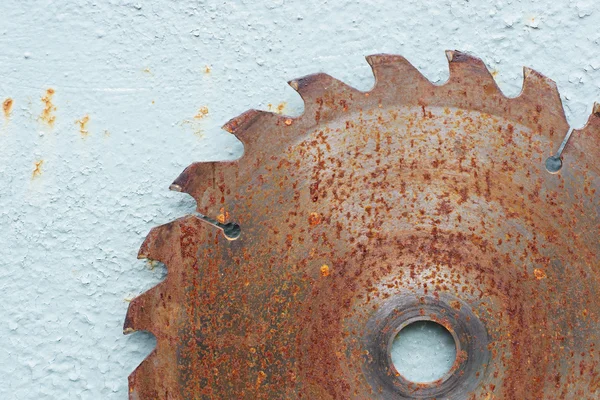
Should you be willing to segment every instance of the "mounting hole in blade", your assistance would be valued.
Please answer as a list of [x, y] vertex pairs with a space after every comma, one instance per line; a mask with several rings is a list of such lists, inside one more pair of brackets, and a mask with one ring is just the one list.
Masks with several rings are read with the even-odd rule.
[[441, 379], [451, 370], [456, 358], [456, 342], [451, 333], [443, 326], [433, 321], [417, 321], [403, 327], [393, 340], [391, 355], [392, 362], [397, 371], [406, 379], [415, 383], [430, 383]]

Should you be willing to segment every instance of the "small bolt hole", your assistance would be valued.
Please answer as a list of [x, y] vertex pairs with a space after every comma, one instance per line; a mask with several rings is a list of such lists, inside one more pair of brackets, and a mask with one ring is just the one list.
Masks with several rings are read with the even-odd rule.
[[222, 225], [222, 229], [224, 234], [228, 240], [235, 240], [239, 238], [241, 234], [241, 228], [238, 224], [234, 223], [228, 223], [224, 225]]
[[194, 214], [202, 220], [211, 225], [217, 228], [222, 230], [224, 236], [229, 240], [236, 240], [240, 237], [241, 233], [241, 228], [239, 224], [230, 222], [226, 224], [221, 223], [216, 220], [206, 216], [199, 213]]
[[555, 156], [551, 156], [546, 159], [545, 164], [546, 170], [550, 173], [555, 174], [559, 172], [562, 167], [562, 161], [560, 157]]

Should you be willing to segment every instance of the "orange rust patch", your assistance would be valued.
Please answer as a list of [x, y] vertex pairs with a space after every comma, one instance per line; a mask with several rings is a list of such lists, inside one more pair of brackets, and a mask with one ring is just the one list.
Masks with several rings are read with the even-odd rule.
[[278, 114], [283, 114], [283, 112], [287, 104], [285, 103], [287, 102], [283, 102], [274, 107], [272, 104], [268, 104], [268, 110], [274, 112]]
[[326, 277], [330, 275], [330, 269], [328, 265], [325, 264], [321, 266], [320, 269], [321, 276]]
[[289, 118], [284, 121], [285, 125], [290, 126], [292, 123], [292, 119]]
[[488, 95], [493, 95], [495, 92], [496, 94], [496, 87], [493, 85], [485, 85], [483, 86], [484, 92]]
[[208, 107], [204, 106], [202, 108], [201, 106], [197, 113], [194, 117], [194, 119], [203, 119], [209, 112]]
[[34, 169], [32, 173], [32, 179], [33, 179], [41, 175], [42, 171], [41, 170], [41, 166], [42, 166], [44, 162], [43, 160], [38, 160], [40, 161], [36, 161], [34, 165]]
[[313, 212], [309, 215], [308, 221], [310, 225], [311, 226], [315, 226], [320, 224], [322, 220], [321, 216], [319, 213]]
[[210, 74], [211, 72], [211, 67], [208, 65], [206, 65], [204, 71], [205, 74]]
[[537, 279], [539, 280], [547, 278], [547, 276], [545, 272], [541, 269], [538, 268], [534, 269], [534, 274], [536, 278]]
[[14, 102], [12, 98], [8, 98], [4, 100], [3, 105], [3, 111], [6, 118], [9, 118], [12, 110], [13, 104]]
[[266, 374], [264, 371], [259, 371], [258, 376], [256, 380], [256, 385], [257, 387], [260, 386], [265, 379], [267, 375]]
[[460, 302], [458, 301], [451, 301], [450, 304], [454, 309], [458, 310], [462, 309], [460, 308], [462, 307]]
[[56, 111], [56, 107], [53, 103], [52, 100], [55, 93], [55, 89], [50, 88], [46, 90], [46, 94], [41, 98], [42, 103], [44, 104], [44, 108], [39, 118], [40, 119], [45, 122], [52, 127], [56, 119], [54, 112]]
[[87, 125], [90, 119], [89, 115], [86, 115], [80, 119], [76, 120], [75, 123], [79, 125], [79, 130], [81, 135], [83, 136], [87, 136], [88, 134]]

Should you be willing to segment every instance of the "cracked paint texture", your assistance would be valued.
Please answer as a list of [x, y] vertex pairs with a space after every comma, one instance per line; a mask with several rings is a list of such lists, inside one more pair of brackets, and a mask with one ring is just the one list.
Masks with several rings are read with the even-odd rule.
[[0, 375], [4, 377], [0, 390], [1, 399], [127, 399], [127, 376], [155, 346], [153, 337], [145, 333], [123, 336], [122, 326], [129, 299], [157, 284], [166, 274], [164, 267], [135, 259], [138, 249], [149, 229], [194, 211], [195, 205], [186, 195], [167, 191], [170, 183], [193, 161], [235, 159], [244, 151], [239, 141], [218, 128], [229, 119], [250, 108], [273, 109], [283, 103], [287, 115], [301, 114], [303, 103], [286, 81], [321, 70], [365, 91], [375, 82], [364, 55], [384, 52], [404, 55], [430, 79], [441, 84], [448, 76], [445, 48], [471, 52], [484, 60], [507, 95], [519, 94], [524, 64], [557, 81], [569, 121], [575, 127], [582, 127], [600, 93], [600, 13], [592, 0], [553, 2], [519, 1], [407, 1], [403, 2], [306, 0], [244, 1], [49, 1], [28, 2], [7, 0], [0, 4], [0, 97], [5, 112], [0, 117], [0, 252]]

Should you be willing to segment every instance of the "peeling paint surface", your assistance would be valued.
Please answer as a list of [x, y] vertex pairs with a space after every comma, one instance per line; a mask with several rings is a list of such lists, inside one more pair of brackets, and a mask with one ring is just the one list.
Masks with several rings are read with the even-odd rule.
[[[361, 90], [369, 90], [375, 81], [363, 56], [383, 52], [403, 54], [431, 80], [440, 83], [448, 78], [448, 66], [443, 50], [455, 48], [475, 53], [487, 63], [505, 94], [515, 97], [521, 89], [523, 64], [557, 81], [570, 125], [583, 126], [600, 94], [600, 15], [593, 1], [563, 2], [407, 1], [401, 6], [379, 2], [282, 1], [254, 2], [145, 1], [65, 2], [39, 1], [34, 10], [27, 3], [10, 0], [0, 3], [0, 96], [4, 106], [0, 124], [0, 210], [2, 262], [0, 266], [0, 373], [5, 379], [0, 387], [1, 399], [127, 399], [127, 376], [148, 355], [156, 343], [150, 334], [122, 335], [123, 319], [130, 299], [165, 279], [165, 268], [135, 259], [140, 245], [151, 228], [195, 211], [195, 203], [187, 196], [166, 190], [173, 178], [194, 161], [236, 159], [242, 152], [241, 142], [218, 128], [232, 117], [250, 108], [276, 111], [282, 103], [286, 116], [302, 113], [302, 101], [286, 81], [317, 71], [326, 72]], [[211, 111], [199, 119], [194, 118], [203, 107]], [[11, 99], [8, 119], [5, 99]]]

